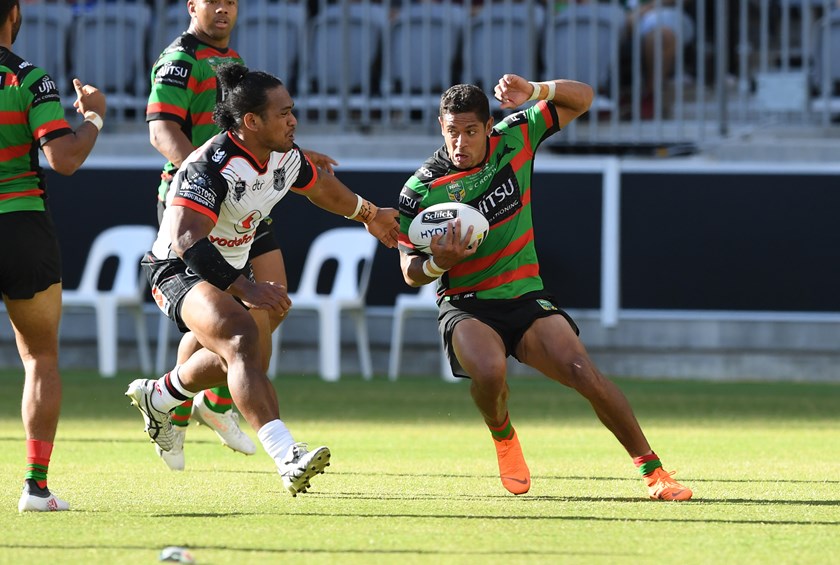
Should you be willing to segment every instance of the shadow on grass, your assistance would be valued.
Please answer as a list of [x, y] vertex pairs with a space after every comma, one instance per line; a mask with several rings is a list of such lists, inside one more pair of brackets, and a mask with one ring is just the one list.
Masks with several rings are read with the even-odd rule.
[[[704, 524], [719, 524], [758, 525], [764, 527], [770, 525], [818, 526], [839, 526], [840, 521], [832, 520], [768, 520], [760, 518], [754, 519], [686, 518], [647, 516], [643, 517], [576, 515], [540, 515], [517, 514], [512, 515], [482, 514], [387, 513], [318, 511], [296, 512], [284, 509], [283, 516], [382, 519], [388, 520], [396, 518], [413, 519], [456, 520], [474, 521], [478, 520], [501, 521], [539, 521], [576, 522], [583, 521], [606, 522], [628, 522]], [[198, 519], [270, 515], [264, 512], [245, 513], [241, 512], [196, 512], [194, 513], [155, 513], [150, 516], [157, 518]], [[651, 503], [647, 500], [632, 498], [597, 499], [593, 498], [558, 497], [556, 501], [577, 502], [603, 501], [612, 502]], [[718, 504], [730, 500], [714, 500], [706, 502]], [[359, 499], [378, 499], [382, 497], [372, 497], [360, 496]], [[678, 503], [688, 505], [697, 505], [697, 501]], [[780, 501], [767, 501], [768, 504], [778, 504]], [[331, 495], [322, 495], [325, 499]]]
[[[252, 556], [256, 553], [264, 553], [280, 555], [295, 554], [340, 555], [403, 555], [486, 556], [506, 555], [517, 556], [521, 555], [540, 556], [631, 556], [637, 554], [625, 552], [596, 552], [529, 550], [518, 546], [510, 550], [466, 551], [447, 549], [436, 550], [423, 548], [366, 549], [355, 549], [281, 548], [237, 547], [222, 545], [195, 545], [187, 547], [191, 552], [208, 551], [221, 551], [242, 552]], [[50, 549], [66, 551], [83, 550], [90, 550], [141, 551], [148, 552], [150, 548], [145, 546], [115, 545], [81, 545], [77, 546], [61, 545], [52, 545], [47, 542], [38, 542], [39, 549]], [[18, 549], [29, 550], [32, 546], [16, 544], [6, 544], [0, 543], [0, 549]], [[160, 544], [162, 548], [166, 542]]]

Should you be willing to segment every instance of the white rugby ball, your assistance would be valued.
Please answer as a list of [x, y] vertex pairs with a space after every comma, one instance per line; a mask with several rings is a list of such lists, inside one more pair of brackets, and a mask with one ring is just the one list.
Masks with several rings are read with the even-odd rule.
[[488, 235], [489, 229], [489, 223], [479, 210], [467, 204], [455, 202], [449, 202], [433, 205], [421, 211], [412, 221], [409, 227], [408, 234], [410, 240], [416, 249], [424, 253], [429, 253], [432, 237], [446, 234], [451, 221], [460, 218], [462, 238], [466, 233], [471, 225], [474, 229], [469, 243], [470, 247], [480, 245]]

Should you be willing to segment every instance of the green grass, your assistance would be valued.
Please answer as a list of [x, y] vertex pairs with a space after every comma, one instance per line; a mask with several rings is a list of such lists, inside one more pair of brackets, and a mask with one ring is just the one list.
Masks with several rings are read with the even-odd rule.
[[188, 546], [199, 563], [276, 563], [302, 559], [310, 563], [806, 563], [840, 563], [840, 386], [812, 384], [737, 384], [616, 380], [630, 399], [647, 436], [670, 470], [695, 491], [695, 501], [679, 504], [647, 501], [645, 488], [626, 454], [576, 393], [543, 379], [518, 377], [512, 380], [511, 412], [534, 478], [531, 492], [518, 498], [506, 493], [499, 482], [491, 439], [470, 400], [466, 383], [448, 384], [431, 378], [365, 382], [352, 378], [328, 385], [312, 377], [288, 376], [277, 379], [282, 416], [298, 440], [331, 446], [334, 464], [313, 481], [313, 492], [293, 498], [284, 492], [271, 460], [261, 451], [249, 458], [222, 448], [210, 430], [191, 426], [186, 443], [187, 471], [168, 472], [144, 436], [140, 414], [122, 396], [131, 375], [108, 380], [81, 373], [65, 373], [63, 412], [50, 472], [50, 486], [72, 504], [72, 513], [17, 515], [16, 508], [26, 458], [19, 409], [22, 376], [6, 371], [0, 377], [0, 563], [154, 563], [161, 548], [168, 545]]

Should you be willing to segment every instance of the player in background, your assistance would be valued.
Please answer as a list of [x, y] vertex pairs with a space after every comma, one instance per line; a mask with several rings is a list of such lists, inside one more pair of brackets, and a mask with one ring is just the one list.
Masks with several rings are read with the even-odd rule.
[[306, 196], [312, 203], [323, 209], [364, 223], [369, 232], [389, 247], [396, 247], [399, 231], [395, 209], [379, 209], [353, 192], [332, 175], [320, 174], [294, 142], [297, 121], [292, 112], [294, 102], [282, 82], [274, 76], [233, 63], [218, 67], [218, 77], [225, 90], [225, 99], [215, 108], [214, 119], [222, 131], [196, 150], [182, 163], [170, 188], [158, 238], [142, 263], [158, 306], [184, 330], [190, 330], [204, 346], [158, 380], [133, 380], [126, 393], [142, 412], [150, 438], [164, 451], [172, 450], [175, 440], [168, 412], [202, 390], [226, 382], [240, 410], [277, 466], [287, 490], [294, 495], [307, 490], [310, 479], [329, 463], [330, 450], [322, 446], [310, 452], [304, 444], [296, 443], [280, 418], [276, 391], [266, 375], [270, 354], [271, 317], [283, 316], [291, 306], [285, 286], [269, 281], [254, 281], [250, 268], [249, 250], [259, 229], [253, 224], [268, 216], [274, 206], [290, 191]]
[[[512, 114], [494, 127], [487, 97], [478, 87], [463, 84], [451, 87], [441, 97], [439, 121], [445, 144], [406, 182], [400, 195], [401, 232], [400, 241], [401, 267], [405, 281], [412, 286], [438, 283], [439, 326], [454, 375], [471, 378], [471, 395], [494, 439], [502, 485], [513, 494], [527, 493], [531, 484], [530, 473], [508, 411], [507, 357], [511, 355], [552, 379], [577, 391], [589, 401], [598, 417], [629, 453], [648, 486], [650, 499], [688, 500], [693, 492], [671, 478], [648, 443], [624, 394], [594, 366], [578, 336], [577, 326], [543, 287], [536, 255], [531, 213], [533, 159], [540, 143], [589, 109], [594, 94], [588, 85], [567, 79], [535, 83], [513, 74], [505, 74], [494, 88], [502, 109], [513, 109], [536, 99], [534, 106]], [[451, 200], [469, 204], [481, 211], [490, 223], [490, 231], [480, 247], [466, 248], [473, 228], [466, 228], [462, 242], [460, 221], [451, 222], [447, 234], [433, 238], [429, 255], [415, 251], [407, 235], [411, 220], [426, 207]]]
[[[217, 86], [215, 70], [219, 64], [227, 62], [243, 62], [239, 54], [229, 46], [238, 15], [238, 0], [188, 0], [187, 6], [191, 19], [189, 28], [169, 45], [154, 64], [151, 75], [152, 86], [146, 112], [151, 144], [168, 160], [163, 170], [158, 191], [158, 220], [162, 218], [166, 194], [175, 171], [192, 151], [220, 131], [212, 119], [214, 106], [222, 99], [221, 91]], [[175, 409], [172, 416], [176, 437], [176, 447], [167, 453], [156, 449], [168, 467], [174, 470], [184, 470], [185, 462], [183, 446], [186, 431], [191, 415], [214, 430], [224, 445], [247, 455], [255, 453], [255, 446], [249, 437], [240, 430], [228, 386], [221, 386], [209, 390]], [[262, 222], [251, 252], [252, 266], [257, 280], [287, 284], [283, 257], [271, 226], [271, 218]], [[185, 361], [200, 345], [190, 332], [182, 336], [177, 355], [178, 362]], [[305, 151], [314, 165], [331, 173], [336, 162], [329, 157], [313, 151]], [[280, 316], [272, 320], [272, 328], [276, 328], [284, 319]]]
[[47, 485], [47, 475], [58, 423], [62, 393], [58, 357], [58, 334], [62, 305], [61, 261], [57, 236], [48, 206], [44, 173], [39, 165], [38, 148], [42, 150], [51, 168], [62, 175], [71, 175], [81, 166], [91, 152], [103, 123], [106, 107], [105, 97], [99, 90], [74, 78], [73, 83], [77, 97], [74, 106], [85, 119], [74, 131], [66, 121], [57, 86], [45, 71], [10, 51], [22, 24], [21, 8], [17, 0], [0, 0], [0, 112], [4, 118], [0, 122], [0, 236], [4, 243], [0, 259], [0, 291], [10, 320], [25, 373], [21, 412], [26, 438], [27, 466], [23, 490], [18, 507], [19, 512], [68, 510], [70, 504], [52, 494]]

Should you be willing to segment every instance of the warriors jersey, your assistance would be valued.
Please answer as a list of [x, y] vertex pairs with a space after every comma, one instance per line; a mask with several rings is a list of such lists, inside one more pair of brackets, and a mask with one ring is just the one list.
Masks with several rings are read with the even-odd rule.
[[534, 242], [531, 208], [531, 185], [535, 152], [542, 141], [559, 130], [556, 109], [553, 104], [541, 101], [530, 108], [510, 115], [492, 128], [485, 158], [480, 164], [469, 170], [457, 170], [450, 160], [445, 146], [437, 151], [405, 184], [400, 194], [400, 250], [410, 254], [417, 254], [407, 235], [411, 220], [425, 208], [435, 204], [452, 201], [466, 203], [478, 209], [488, 220], [490, 227], [489, 234], [474, 254], [441, 276], [439, 292], [451, 297], [463, 295], [489, 299], [509, 299], [543, 288]]
[[0, 213], [20, 211], [45, 211], [46, 184], [38, 158], [38, 149], [48, 141], [73, 132], [65, 119], [57, 86], [45, 72], [6, 49], [0, 47], [0, 133]]
[[288, 153], [272, 152], [266, 163], [261, 163], [229, 133], [219, 133], [192, 153], [184, 162], [174, 177], [167, 195], [166, 208], [152, 252], [159, 259], [176, 258], [171, 249], [171, 227], [173, 207], [184, 206], [208, 216], [215, 224], [208, 237], [230, 265], [238, 269], [245, 266], [257, 226], [291, 189], [308, 190], [317, 180], [316, 170], [296, 145]]
[[[218, 133], [219, 129], [213, 121], [213, 109], [223, 96], [217, 87], [215, 68], [221, 64], [231, 62], [244, 63], [239, 54], [233, 49], [219, 49], [203, 43], [193, 35], [185, 32], [163, 51], [153, 67], [151, 75], [152, 85], [146, 111], [146, 121], [169, 120], [177, 122], [194, 147], [198, 147]], [[170, 162], [165, 165], [162, 176], [164, 180], [159, 187], [159, 199], [164, 200], [169, 181], [177, 168]]]

